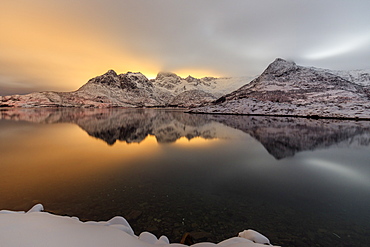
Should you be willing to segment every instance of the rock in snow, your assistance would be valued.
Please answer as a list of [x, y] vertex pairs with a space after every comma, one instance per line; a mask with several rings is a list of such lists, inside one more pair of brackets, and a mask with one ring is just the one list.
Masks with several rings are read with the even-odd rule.
[[0, 107], [96, 107], [100, 108], [115, 107], [164, 107], [168, 106], [183, 107], [192, 107], [213, 101], [217, 98], [236, 89], [245, 84], [249, 79], [245, 77], [237, 78], [218, 78], [206, 77], [201, 79], [197, 79], [190, 76], [184, 79], [173, 73], [161, 72], [158, 74], [156, 79], [150, 80], [140, 73], [129, 72], [117, 75], [115, 71], [110, 70], [104, 74], [91, 79], [84, 85], [76, 91], [72, 92], [41, 92], [22, 95], [0, 96]]
[[370, 92], [364, 87], [349, 81], [339, 76], [321, 69], [303, 67], [282, 59], [275, 59], [261, 75], [250, 83], [231, 93], [220, 98], [212, 105], [194, 109], [190, 112], [197, 113], [210, 113], [233, 114], [286, 116], [294, 116], [332, 118], [349, 118], [370, 119]]
[[[41, 211], [43, 211], [43, 206], [39, 203], [26, 213], [22, 212], [15, 212], [4, 210], [0, 211], [0, 234], [1, 246], [14, 247], [38, 246], [39, 247], [64, 247], [68, 246], [89, 247], [99, 247], [103, 246], [112, 247], [153, 247], [157, 246], [168, 247], [183, 247], [188, 246], [181, 244], [170, 244], [167, 237], [161, 236], [159, 239], [151, 233], [145, 231], [138, 236], [135, 235], [127, 221], [123, 217], [117, 216], [108, 221], [92, 222], [81, 222], [77, 217], [60, 216]], [[254, 247], [263, 246], [262, 244], [270, 244], [270, 241], [263, 235], [253, 230], [245, 230], [239, 234], [239, 237], [234, 237], [223, 241], [217, 244], [211, 243], [199, 243], [192, 245], [199, 247], [209, 247], [213, 246], [226, 247]]]

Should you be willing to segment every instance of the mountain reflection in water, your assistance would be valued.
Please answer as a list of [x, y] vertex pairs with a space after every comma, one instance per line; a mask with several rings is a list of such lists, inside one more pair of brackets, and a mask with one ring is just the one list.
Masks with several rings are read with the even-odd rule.
[[78, 217], [82, 220], [107, 220], [117, 215], [125, 217], [136, 232], [149, 231], [159, 236], [163, 234], [169, 237], [172, 242], [179, 242], [184, 232], [191, 232], [198, 237], [197, 241], [209, 241], [216, 242], [234, 236], [243, 229], [251, 228], [266, 234], [274, 244], [284, 246], [367, 246], [369, 242], [370, 169], [369, 164], [370, 121], [317, 120], [300, 118], [185, 114], [181, 110], [161, 109], [66, 109], [39, 108], [35, 109], [0, 109], [0, 209], [26, 210], [38, 203], [43, 203], [46, 209], [53, 213]]
[[314, 119], [279, 117], [247, 116], [219, 115], [203, 115], [185, 114], [180, 110], [140, 109], [57, 109], [43, 108], [45, 109], [1, 109], [0, 119], [4, 119], [48, 124], [57, 123], [72, 123], [76, 124], [91, 136], [102, 140], [112, 146], [117, 140], [129, 143], [140, 143], [149, 135], [155, 136], [158, 143], [170, 143], [184, 137], [189, 140], [198, 137], [206, 139], [228, 138], [228, 128], [220, 128], [221, 124], [234, 129], [239, 130], [251, 136], [261, 143], [274, 158], [281, 159], [292, 156], [299, 152], [326, 148], [335, 145], [348, 146], [370, 146], [370, 121], [357, 121], [326, 119]]

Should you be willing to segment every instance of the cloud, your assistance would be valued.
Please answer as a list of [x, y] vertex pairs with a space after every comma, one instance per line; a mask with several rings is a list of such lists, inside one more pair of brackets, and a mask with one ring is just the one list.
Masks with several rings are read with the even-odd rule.
[[109, 69], [114, 69], [118, 72], [140, 71], [152, 78], [158, 71], [180, 72], [183, 76], [194, 73], [198, 76], [224, 76], [255, 75], [262, 72], [267, 65], [277, 57], [287, 58], [306, 65], [336, 69], [361, 68], [367, 65], [370, 57], [368, 29], [370, 2], [366, 0], [348, 1], [329, 0], [325, 1], [267, 0], [234, 0], [230, 1], [210, 0], [189, 1], [185, 0], [129, 0], [125, 1], [113, 0], [106, 1], [96, 0], [64, 1], [29, 0], [9, 1], [2, 5], [0, 46], [2, 53], [0, 57], [0, 75], [17, 78], [21, 72], [30, 82], [47, 89], [61, 88], [72, 90], [77, 88], [90, 78], [104, 72]]
[[335, 44], [329, 44], [323, 47], [319, 47], [316, 51], [311, 52], [306, 55], [306, 58], [312, 60], [317, 60], [340, 56], [346, 54], [353, 52], [357, 50], [362, 50], [370, 45], [370, 34], [366, 35], [363, 35], [359, 36], [353, 35], [349, 35], [340, 39], [340, 40], [336, 42], [332, 42]]

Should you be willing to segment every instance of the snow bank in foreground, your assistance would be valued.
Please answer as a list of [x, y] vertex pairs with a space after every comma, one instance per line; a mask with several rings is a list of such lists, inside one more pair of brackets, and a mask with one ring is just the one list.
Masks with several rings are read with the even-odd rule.
[[[157, 246], [170, 247], [176, 247], [187, 246], [180, 244], [170, 244], [168, 238], [162, 235], [159, 239], [149, 232], [143, 232], [139, 236], [135, 236], [133, 231], [129, 224], [123, 217], [117, 216], [108, 221], [94, 222], [82, 222], [76, 217], [59, 216], [44, 212], [42, 204], [37, 204], [27, 212], [19, 212], [4, 210], [0, 211], [0, 234], [1, 246], [14, 247], [32, 246], [45, 247], [99, 247], [103, 246], [112, 247], [127, 247], [153, 247]], [[252, 230], [246, 230], [240, 233], [238, 237], [234, 237], [223, 241], [217, 244], [211, 243], [198, 243], [191, 246], [195, 247], [209, 247], [213, 246], [224, 247], [260, 247], [264, 244], [270, 244], [269, 240], [261, 234]]]

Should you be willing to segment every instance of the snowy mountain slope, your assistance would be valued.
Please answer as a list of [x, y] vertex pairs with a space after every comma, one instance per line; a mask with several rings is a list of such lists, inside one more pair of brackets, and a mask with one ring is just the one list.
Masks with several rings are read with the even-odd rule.
[[188, 90], [180, 93], [172, 99], [169, 105], [172, 106], [186, 107], [186, 108], [199, 106], [200, 105], [211, 102], [217, 99], [215, 96], [210, 93], [205, 92], [201, 90], [194, 89], [192, 90]]
[[151, 79], [154, 85], [167, 90], [173, 94], [173, 95], [177, 95], [185, 91], [196, 90], [200, 90], [213, 95], [214, 97], [218, 98], [239, 88], [249, 82], [254, 78], [252, 77], [221, 77], [223, 78], [205, 77], [200, 79], [189, 76], [186, 78], [182, 78], [173, 73], [167, 72], [160, 72], [155, 79]]
[[248, 77], [232, 78], [217, 78], [207, 77], [199, 79], [188, 76], [185, 80], [173, 73], [163, 72], [159, 73], [156, 79], [148, 80], [143, 74], [139, 73], [128, 72], [124, 74], [117, 74], [112, 70], [107, 71], [109, 72], [91, 79], [84, 85], [76, 91], [72, 92], [45, 92], [33, 93], [25, 95], [0, 96], [0, 107], [96, 107], [100, 108], [111, 107], [163, 107], [167, 106], [190, 107], [198, 106], [204, 103], [209, 103], [217, 98], [238, 88], [248, 82]]
[[191, 110], [194, 113], [212, 113], [235, 114], [263, 115], [325, 117], [334, 118], [361, 118], [370, 119], [370, 109], [369, 92], [366, 88], [346, 80], [334, 74], [313, 68], [309, 68], [297, 65], [293, 62], [286, 61], [282, 59], [275, 59], [261, 75], [250, 83], [231, 93], [224, 96], [219, 99], [212, 105]]
[[317, 69], [324, 72], [326, 72], [331, 73], [340, 77], [344, 79], [359, 85], [366, 87], [370, 87], [370, 69], [349, 70], [337, 70], [321, 69]]

